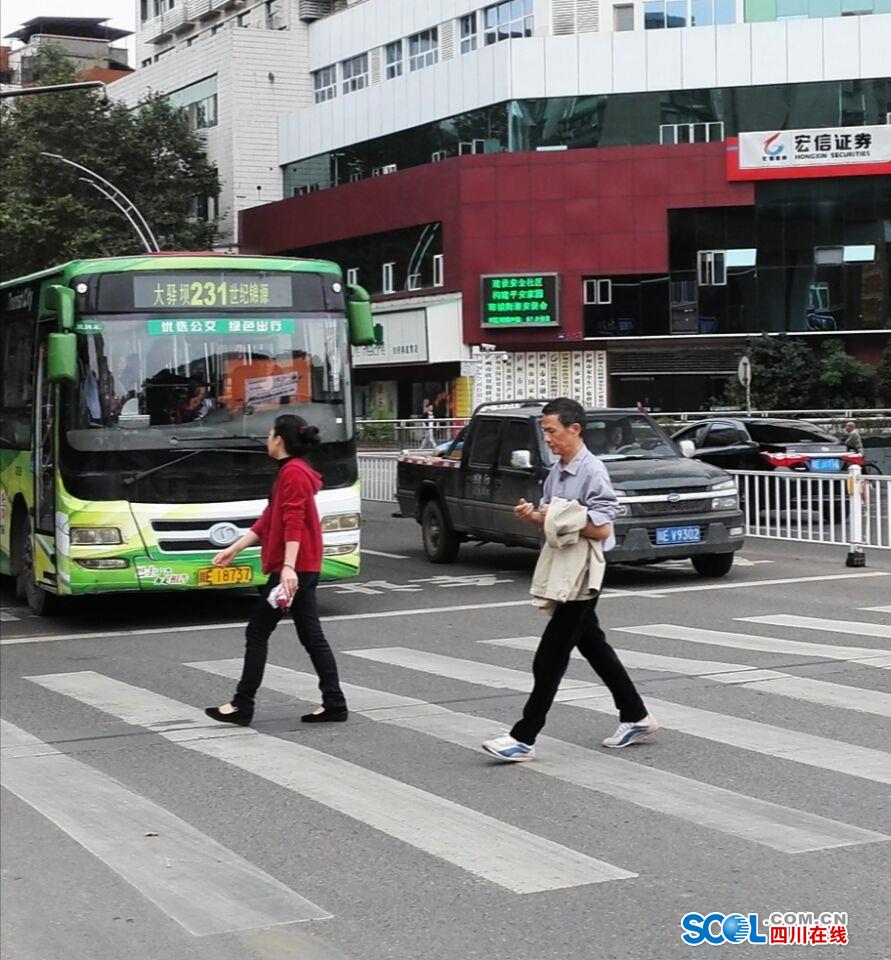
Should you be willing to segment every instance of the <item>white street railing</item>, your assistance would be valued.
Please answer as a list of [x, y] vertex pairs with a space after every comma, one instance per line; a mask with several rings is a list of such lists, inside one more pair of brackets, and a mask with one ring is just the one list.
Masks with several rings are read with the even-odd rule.
[[[744, 512], [746, 535], [750, 537], [846, 545], [854, 552], [865, 547], [891, 549], [891, 476], [862, 476], [853, 468], [850, 474], [819, 475], [776, 471], [729, 471], [737, 483]], [[398, 453], [359, 453], [358, 460], [363, 500], [395, 502]]]
[[747, 536], [846, 545], [855, 553], [865, 547], [891, 549], [891, 476], [861, 476], [858, 468], [852, 468], [849, 474], [816, 475], [807, 473], [752, 471], [729, 471], [736, 481], [744, 514]]

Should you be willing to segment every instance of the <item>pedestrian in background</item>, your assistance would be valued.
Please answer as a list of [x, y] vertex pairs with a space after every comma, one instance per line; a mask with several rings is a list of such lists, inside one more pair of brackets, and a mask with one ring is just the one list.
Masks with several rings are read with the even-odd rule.
[[426, 430], [422, 442], [422, 447], [436, 447], [436, 441], [433, 429], [433, 424], [435, 417], [435, 413], [433, 405], [429, 400], [425, 399], [423, 403], [423, 412], [422, 417], [425, 422]]
[[[283, 615], [289, 608], [300, 641], [308, 653], [319, 680], [323, 706], [300, 718], [307, 723], [345, 721], [348, 716], [347, 704], [340, 686], [334, 655], [324, 635], [318, 615], [316, 591], [322, 563], [322, 534], [314, 496], [322, 486], [321, 477], [303, 459], [311, 448], [320, 442], [318, 427], [310, 426], [299, 416], [287, 414], [278, 417], [266, 440], [268, 455], [278, 462], [278, 472], [267, 507], [249, 532], [214, 558], [214, 566], [227, 567], [242, 550], [260, 544], [263, 572], [269, 576], [246, 628], [246, 648], [242, 676], [231, 701], [219, 707], [206, 708], [205, 713], [214, 720], [247, 726], [253, 718], [256, 693], [261, 684], [267, 658], [268, 639]], [[269, 602], [271, 592], [273, 601], [281, 597], [274, 607]]]
[[862, 454], [864, 453], [864, 446], [860, 432], [854, 421], [849, 421], [844, 424], [844, 434], [841, 439], [848, 449], [856, 452]]
[[[572, 650], [577, 647], [610, 691], [619, 714], [619, 725], [614, 734], [603, 741], [605, 747], [623, 748], [649, 737], [660, 728], [650, 715], [622, 663], [607, 641], [596, 614], [597, 592], [587, 599], [556, 603], [533, 660], [534, 686], [521, 717], [508, 734], [483, 743], [484, 750], [505, 761], [523, 761], [535, 759], [534, 746], [568, 665]], [[615, 544], [612, 523], [618, 513], [618, 503], [608, 474], [602, 462], [589, 451], [583, 440], [586, 417], [582, 405], [570, 398], [559, 398], [543, 406], [541, 428], [547, 445], [557, 458], [545, 481], [539, 508], [521, 499], [513, 511], [519, 519], [539, 527], [544, 526], [548, 505], [552, 500], [575, 501], [587, 508], [587, 524], [581, 531], [582, 537], [602, 542], [604, 552]]]

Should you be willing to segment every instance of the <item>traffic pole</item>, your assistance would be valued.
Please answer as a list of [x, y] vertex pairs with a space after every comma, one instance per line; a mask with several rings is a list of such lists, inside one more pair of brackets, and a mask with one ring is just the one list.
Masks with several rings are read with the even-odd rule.
[[864, 483], [861, 467], [855, 464], [850, 466], [847, 478], [846, 488], [849, 499], [849, 516], [850, 520], [849, 535], [849, 548], [846, 560], [846, 567], [862, 568], [866, 566], [866, 560], [863, 539], [863, 521]]

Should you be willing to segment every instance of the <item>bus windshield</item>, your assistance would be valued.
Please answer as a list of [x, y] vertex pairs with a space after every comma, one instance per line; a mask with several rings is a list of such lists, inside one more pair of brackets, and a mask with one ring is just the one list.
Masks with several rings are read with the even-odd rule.
[[322, 442], [346, 441], [353, 436], [349, 398], [349, 352], [347, 322], [343, 316], [288, 315], [282, 312], [271, 315], [176, 316], [126, 313], [79, 317], [75, 329], [78, 334], [78, 375], [66, 416], [67, 441], [73, 449], [83, 451], [167, 449], [174, 443], [188, 448], [193, 441], [218, 441], [227, 446], [264, 439], [278, 414], [295, 412], [320, 429]]

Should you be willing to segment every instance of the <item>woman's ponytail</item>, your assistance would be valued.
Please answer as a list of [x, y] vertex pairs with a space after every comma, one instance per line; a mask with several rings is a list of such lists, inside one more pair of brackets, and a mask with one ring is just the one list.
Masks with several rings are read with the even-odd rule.
[[273, 433], [282, 438], [286, 451], [290, 456], [299, 457], [304, 457], [311, 448], [321, 443], [320, 431], [316, 426], [308, 424], [302, 417], [292, 414], [283, 414], [276, 418], [273, 428]]

